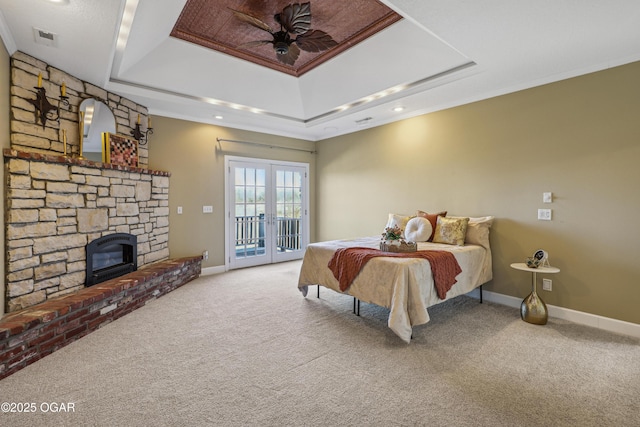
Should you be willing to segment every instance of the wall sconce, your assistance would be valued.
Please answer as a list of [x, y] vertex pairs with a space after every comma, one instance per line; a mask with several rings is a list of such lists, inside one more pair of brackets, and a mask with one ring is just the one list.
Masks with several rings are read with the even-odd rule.
[[153, 129], [151, 125], [151, 118], [148, 118], [148, 123], [146, 131], [141, 130], [140, 125], [140, 115], [138, 115], [138, 119], [136, 123], [135, 128], [130, 132], [133, 137], [138, 141], [139, 145], [146, 145], [148, 142], [148, 137], [153, 134]]
[[38, 86], [33, 88], [37, 90], [36, 99], [28, 100], [35, 108], [35, 118], [36, 124], [39, 119], [44, 131], [47, 119], [48, 120], [59, 122], [60, 118], [60, 110], [61, 104], [67, 108], [69, 107], [69, 101], [66, 95], [66, 86], [64, 82], [62, 83], [61, 90], [61, 95], [59, 98], [56, 106], [50, 103], [46, 95], [46, 91], [44, 87], [42, 87], [42, 75], [41, 72], [38, 76]]

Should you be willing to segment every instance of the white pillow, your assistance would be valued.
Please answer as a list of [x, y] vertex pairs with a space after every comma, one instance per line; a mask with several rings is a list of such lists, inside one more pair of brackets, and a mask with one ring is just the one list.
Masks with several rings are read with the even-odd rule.
[[433, 229], [431, 222], [427, 218], [421, 217], [414, 217], [408, 221], [406, 225], [404, 234], [407, 241], [416, 242], [424, 242], [428, 241], [431, 236]]

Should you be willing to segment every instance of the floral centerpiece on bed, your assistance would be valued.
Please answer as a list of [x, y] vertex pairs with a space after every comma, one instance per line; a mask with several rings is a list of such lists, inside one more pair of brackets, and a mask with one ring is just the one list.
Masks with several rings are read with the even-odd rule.
[[382, 240], [397, 241], [403, 240], [403, 230], [399, 227], [396, 225], [393, 227], [386, 227], [384, 232], [382, 234]]
[[415, 252], [417, 249], [417, 245], [413, 242], [405, 242], [403, 235], [403, 230], [396, 225], [392, 227], [386, 227], [384, 232], [382, 234], [380, 245], [380, 250], [387, 252]]

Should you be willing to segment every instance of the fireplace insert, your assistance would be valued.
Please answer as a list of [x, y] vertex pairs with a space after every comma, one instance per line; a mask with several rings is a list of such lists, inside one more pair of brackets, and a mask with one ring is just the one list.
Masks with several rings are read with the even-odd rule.
[[137, 270], [137, 236], [126, 233], [114, 233], [94, 240], [86, 246], [86, 275], [85, 286], [91, 286], [123, 275]]

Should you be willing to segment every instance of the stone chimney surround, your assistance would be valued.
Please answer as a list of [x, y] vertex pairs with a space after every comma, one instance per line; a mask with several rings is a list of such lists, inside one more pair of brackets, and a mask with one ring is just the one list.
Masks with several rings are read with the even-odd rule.
[[[10, 149], [4, 151], [5, 167], [5, 242], [6, 258], [5, 281], [5, 311], [11, 312], [35, 305], [52, 298], [70, 294], [84, 287], [86, 268], [85, 246], [91, 240], [112, 233], [128, 233], [137, 235], [138, 267], [168, 259], [169, 214], [168, 210], [169, 172], [148, 170], [148, 146], [138, 146], [138, 167], [127, 167], [79, 159], [79, 106], [84, 99], [95, 98], [106, 104], [114, 115], [117, 135], [129, 136], [138, 119], [147, 124], [148, 112], [146, 107], [73, 76], [38, 59], [17, 51], [11, 57], [10, 107]], [[39, 86], [45, 89], [49, 102], [56, 106], [64, 84], [69, 105], [60, 109], [60, 113], [42, 123], [37, 116], [33, 101]], [[65, 150], [63, 134], [67, 136], [67, 156], [63, 156]]]
[[[70, 343], [190, 281], [201, 274], [201, 255], [169, 260], [169, 172], [148, 170], [148, 147], [138, 146], [137, 168], [79, 159], [79, 106], [84, 99], [95, 98], [105, 103], [114, 114], [117, 134], [128, 137], [136, 122], [148, 123], [147, 108], [75, 77], [21, 52], [15, 52], [11, 59], [11, 149], [4, 149], [5, 185], [5, 289], [7, 314], [0, 319], [0, 380]], [[136, 235], [137, 270], [85, 288], [87, 243], [115, 232]], [[40, 83], [50, 101], [56, 103], [64, 85], [70, 106], [43, 123], [36, 116], [33, 102]], [[63, 136], [67, 136], [66, 156]]]

